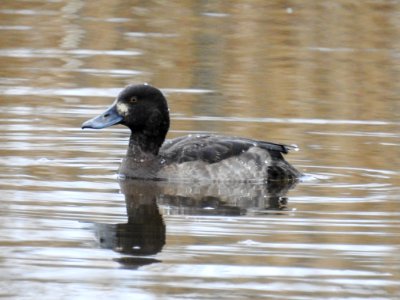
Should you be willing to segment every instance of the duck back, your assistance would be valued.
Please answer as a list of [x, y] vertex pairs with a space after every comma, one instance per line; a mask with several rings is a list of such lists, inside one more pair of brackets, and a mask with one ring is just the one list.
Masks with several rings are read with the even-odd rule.
[[297, 170], [285, 161], [282, 154], [286, 153], [294, 147], [285, 145], [232, 137], [209, 135], [191, 135], [166, 141], [160, 150], [159, 156], [162, 157], [163, 164], [158, 173], [158, 177], [167, 178], [176, 177], [182, 179], [234, 181], [272, 180], [287, 181], [293, 181], [301, 174]]

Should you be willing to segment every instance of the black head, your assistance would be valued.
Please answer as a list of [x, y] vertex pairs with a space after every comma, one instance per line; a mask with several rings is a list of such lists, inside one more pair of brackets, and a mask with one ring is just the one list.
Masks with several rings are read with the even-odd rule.
[[131, 129], [133, 135], [143, 136], [143, 138], [149, 139], [152, 143], [156, 143], [160, 147], [165, 138], [169, 128], [169, 115], [167, 101], [159, 89], [146, 84], [130, 85], [121, 91], [114, 103], [103, 114], [85, 122], [82, 125], [82, 129], [87, 128], [100, 129], [108, 127], [113, 125], [120, 124], [124, 125]]

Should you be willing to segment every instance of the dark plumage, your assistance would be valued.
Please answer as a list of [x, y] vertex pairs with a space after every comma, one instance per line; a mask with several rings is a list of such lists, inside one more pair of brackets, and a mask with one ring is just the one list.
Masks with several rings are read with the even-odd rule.
[[122, 162], [119, 173], [132, 178], [161, 179], [222, 180], [239, 181], [264, 180], [294, 181], [302, 174], [284, 160], [283, 155], [294, 147], [290, 146], [242, 138], [212, 135], [190, 135], [164, 141], [170, 124], [167, 102], [162, 93], [157, 89], [149, 85], [130, 85], [121, 92], [111, 107], [101, 115], [82, 124], [82, 128], [91, 128], [98, 129], [120, 124], [124, 125], [131, 129], [131, 135], [127, 154]]

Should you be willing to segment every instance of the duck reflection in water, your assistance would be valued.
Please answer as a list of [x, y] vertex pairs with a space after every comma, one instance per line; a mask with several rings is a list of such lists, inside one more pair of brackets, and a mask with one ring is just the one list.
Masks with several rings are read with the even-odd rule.
[[119, 253], [137, 256], [135, 257], [123, 257], [115, 260], [128, 268], [135, 268], [144, 265], [154, 263], [159, 261], [155, 259], [137, 257], [142, 256], [154, 255], [161, 251], [165, 243], [166, 227], [160, 212], [156, 201], [157, 197], [155, 182], [147, 181], [124, 180], [119, 182], [121, 190], [125, 197], [126, 206], [128, 221], [127, 223], [113, 224], [106, 224], [96, 223], [95, 226], [97, 239], [101, 248], [111, 249]]
[[262, 184], [242, 183], [225, 183], [199, 182], [192, 184], [177, 182], [126, 179], [119, 181], [121, 191], [125, 197], [128, 222], [119, 224], [95, 224], [96, 235], [100, 247], [113, 250], [131, 256], [117, 259], [125, 268], [133, 268], [160, 261], [145, 256], [155, 255], [161, 251], [166, 242], [166, 226], [160, 210], [165, 214], [172, 215], [197, 215], [220, 216], [239, 216], [251, 214], [277, 214], [287, 210], [287, 201], [286, 194], [295, 184], [285, 184], [278, 182], [271, 182]]

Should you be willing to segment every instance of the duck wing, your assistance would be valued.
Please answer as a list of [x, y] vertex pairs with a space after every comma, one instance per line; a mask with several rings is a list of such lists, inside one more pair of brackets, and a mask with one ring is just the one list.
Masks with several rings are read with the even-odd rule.
[[295, 147], [286, 145], [273, 143], [262, 141], [258, 141], [242, 138], [208, 135], [190, 135], [166, 141], [160, 149], [160, 155], [169, 162], [174, 163], [180, 163], [200, 160], [210, 164], [219, 162], [225, 159], [236, 156], [248, 151], [251, 147], [257, 147], [263, 149], [269, 153], [273, 159], [283, 159], [282, 153], [285, 154]]

